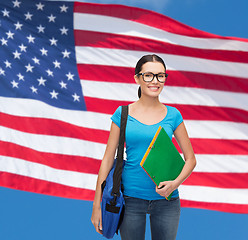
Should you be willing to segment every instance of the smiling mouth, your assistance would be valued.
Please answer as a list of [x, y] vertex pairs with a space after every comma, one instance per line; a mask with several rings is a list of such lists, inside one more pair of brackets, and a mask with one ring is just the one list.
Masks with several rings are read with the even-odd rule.
[[156, 86], [149, 86], [151, 87], [147, 87], [151, 90], [152, 90], [156, 91], [160, 88]]

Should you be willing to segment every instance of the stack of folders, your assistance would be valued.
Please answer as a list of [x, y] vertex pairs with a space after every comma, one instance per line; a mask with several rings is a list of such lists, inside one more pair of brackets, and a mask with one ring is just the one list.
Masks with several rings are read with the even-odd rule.
[[[140, 164], [156, 185], [158, 186], [160, 182], [166, 181], [175, 180], [181, 172], [185, 162], [179, 153], [169, 137], [164, 129], [160, 125], [159, 127], [145, 154]], [[171, 200], [171, 195], [166, 200]]]

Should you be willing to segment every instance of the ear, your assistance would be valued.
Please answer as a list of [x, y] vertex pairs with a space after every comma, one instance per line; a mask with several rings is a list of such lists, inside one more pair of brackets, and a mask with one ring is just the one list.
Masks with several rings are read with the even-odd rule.
[[139, 84], [139, 77], [136, 75], [134, 75], [134, 79], [137, 84]]

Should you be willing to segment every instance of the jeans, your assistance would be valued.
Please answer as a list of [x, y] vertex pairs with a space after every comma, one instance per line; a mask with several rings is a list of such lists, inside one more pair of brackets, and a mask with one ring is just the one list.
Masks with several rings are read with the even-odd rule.
[[146, 218], [146, 214], [150, 214], [150, 221], [152, 240], [175, 240], [176, 238], [180, 215], [180, 202], [179, 198], [174, 198], [169, 201], [165, 199], [157, 200], [146, 200], [130, 197], [125, 196], [125, 212], [122, 224], [121, 224], [120, 228], [121, 240], [144, 240], [145, 238]]

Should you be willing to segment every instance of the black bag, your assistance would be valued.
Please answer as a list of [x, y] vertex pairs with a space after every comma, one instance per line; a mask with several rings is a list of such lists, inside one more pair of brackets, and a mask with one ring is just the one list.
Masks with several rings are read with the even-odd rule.
[[105, 181], [101, 184], [103, 194], [102, 195], [102, 228], [103, 236], [107, 238], [113, 238], [114, 234], [117, 233], [123, 217], [124, 211], [124, 200], [121, 182], [122, 171], [124, 164], [123, 158], [124, 150], [125, 135], [126, 125], [128, 113], [128, 106], [122, 106], [121, 122], [120, 131], [119, 146], [118, 144], [117, 158]]

